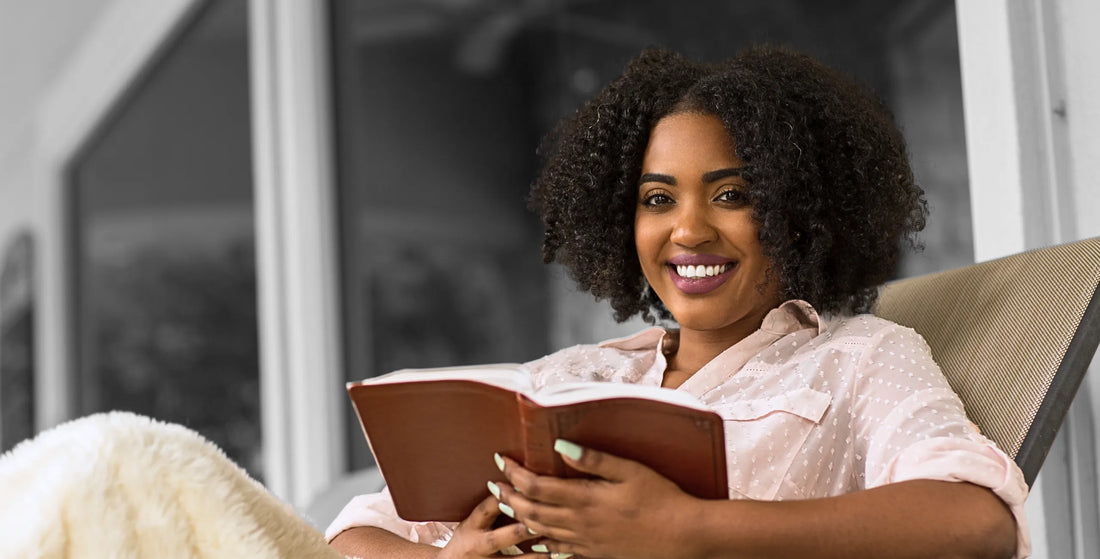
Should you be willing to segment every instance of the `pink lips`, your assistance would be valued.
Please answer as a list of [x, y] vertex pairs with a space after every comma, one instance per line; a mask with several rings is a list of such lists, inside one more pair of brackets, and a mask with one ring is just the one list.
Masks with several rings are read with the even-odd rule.
[[[715, 290], [728, 280], [737, 266], [736, 262], [726, 257], [704, 254], [700, 255], [684, 254], [675, 256], [669, 259], [668, 266], [670, 278], [675, 286], [686, 294], [692, 295], [703, 294]], [[728, 270], [715, 276], [699, 278], [687, 278], [679, 275], [676, 270], [676, 266], [716, 266], [733, 264]]]

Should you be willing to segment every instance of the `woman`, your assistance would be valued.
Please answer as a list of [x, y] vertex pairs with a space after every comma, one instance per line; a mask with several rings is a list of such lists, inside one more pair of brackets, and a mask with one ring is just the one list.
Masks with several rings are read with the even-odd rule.
[[[917, 333], [865, 313], [895, 266], [900, 243], [923, 227], [926, 211], [922, 192], [914, 183], [902, 139], [887, 111], [868, 93], [814, 60], [781, 48], [753, 48], [717, 66], [698, 64], [661, 49], [643, 52], [620, 77], [551, 135], [549, 159], [532, 192], [546, 228], [544, 259], [564, 264], [581, 287], [610, 301], [620, 321], [637, 314], [675, 319], [679, 330], [651, 329], [621, 340], [570, 348], [527, 364], [541, 384], [581, 380], [652, 384], [689, 392], [714, 408], [725, 420], [731, 500], [706, 502], [690, 496], [645, 466], [562, 441], [556, 447], [570, 465], [596, 476], [592, 481], [538, 477], [505, 457], [497, 462], [513, 486], [489, 485], [490, 496], [458, 527], [398, 520], [385, 493], [355, 498], [328, 530], [334, 548], [366, 556], [484, 557], [526, 545], [532, 552], [593, 557], [1024, 557], [1029, 551], [1022, 509], [1027, 489], [1015, 464], [973, 428]], [[499, 513], [520, 522], [495, 528]]]

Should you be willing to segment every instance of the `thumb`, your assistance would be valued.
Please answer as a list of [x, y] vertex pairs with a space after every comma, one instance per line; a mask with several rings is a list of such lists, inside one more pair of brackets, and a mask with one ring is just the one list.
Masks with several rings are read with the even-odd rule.
[[623, 481], [637, 474], [640, 470], [645, 468], [640, 463], [588, 448], [582, 447], [573, 442], [562, 439], [556, 439], [554, 446], [554, 450], [559, 453], [567, 464], [577, 470], [585, 473], [592, 474], [604, 479], [618, 482]]

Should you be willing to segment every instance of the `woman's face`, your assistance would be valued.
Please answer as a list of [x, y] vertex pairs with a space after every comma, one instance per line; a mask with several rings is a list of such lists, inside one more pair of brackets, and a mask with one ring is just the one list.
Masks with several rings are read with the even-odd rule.
[[770, 262], [763, 254], [746, 191], [746, 184], [739, 174], [743, 164], [735, 154], [733, 141], [717, 117], [695, 113], [676, 113], [661, 119], [651, 131], [642, 166], [635, 219], [635, 244], [642, 270], [649, 283], [683, 329], [728, 334], [739, 339], [758, 328], [765, 314], [781, 302], [777, 285], [766, 285], [762, 293], [757, 287], [766, 283]]

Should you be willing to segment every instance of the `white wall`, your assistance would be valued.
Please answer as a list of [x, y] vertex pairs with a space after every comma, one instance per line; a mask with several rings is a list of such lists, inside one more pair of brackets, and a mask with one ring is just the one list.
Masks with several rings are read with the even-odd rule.
[[1067, 95], [1066, 112], [1069, 123], [1069, 137], [1077, 238], [1100, 236], [1100, 36], [1097, 32], [1097, 26], [1100, 22], [1100, 3], [1095, 0], [1062, 0], [1055, 4], [1060, 23]]
[[11, 145], [24, 139], [37, 102], [79, 45], [97, 15], [115, 0], [37, 0], [31, 3], [24, 0], [0, 0], [0, 124], [0, 158], [19, 147]]
[[0, 0], [0, 251], [10, 242], [13, 229], [31, 223], [34, 213], [33, 174], [29, 164], [33, 140], [33, 123], [40, 99], [47, 93], [52, 82], [68, 63], [86, 34], [97, 14], [115, 0], [39, 0], [32, 2], [21, 0]]

